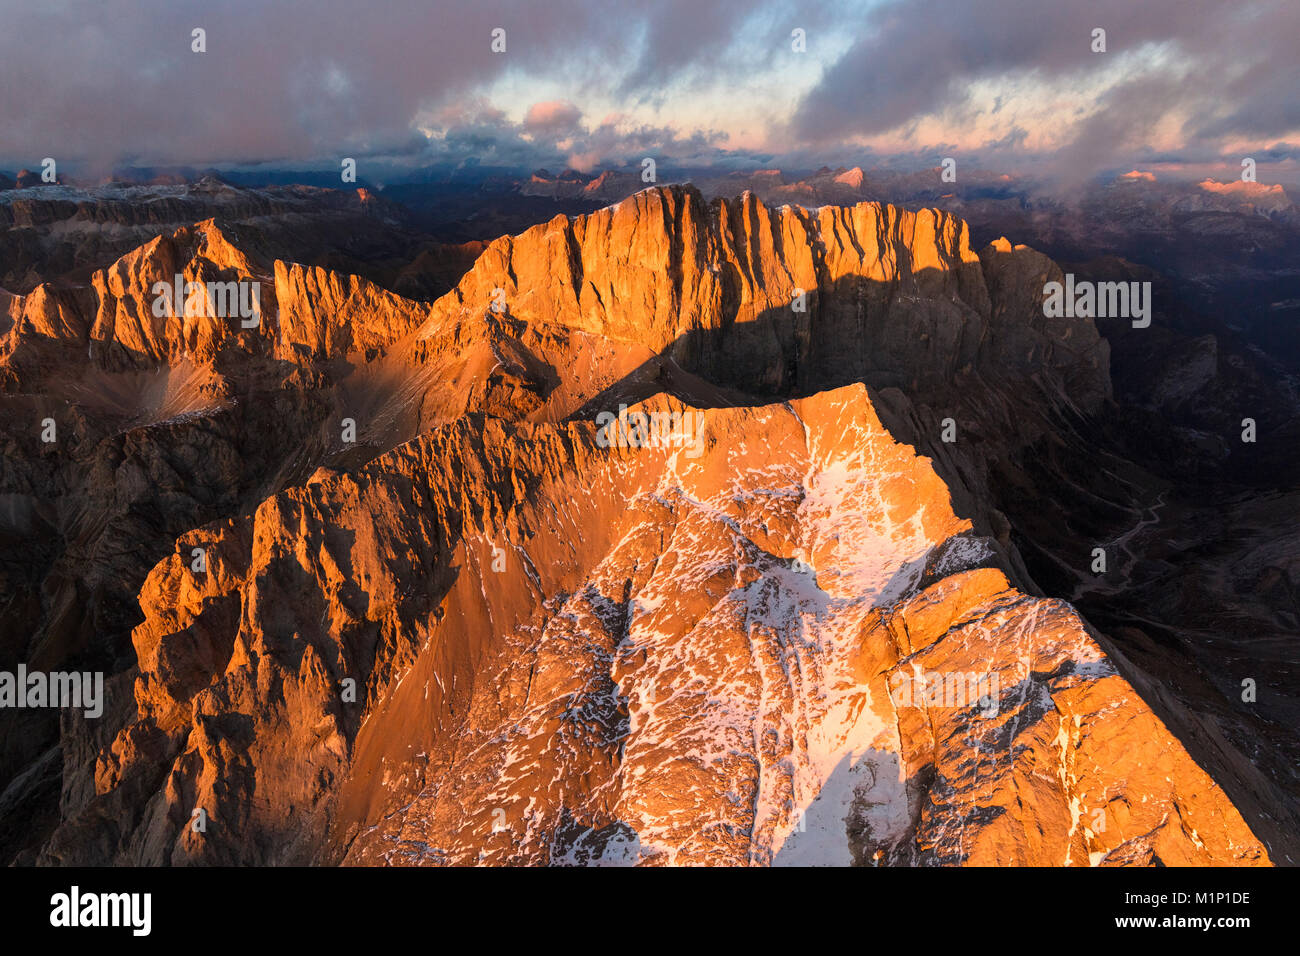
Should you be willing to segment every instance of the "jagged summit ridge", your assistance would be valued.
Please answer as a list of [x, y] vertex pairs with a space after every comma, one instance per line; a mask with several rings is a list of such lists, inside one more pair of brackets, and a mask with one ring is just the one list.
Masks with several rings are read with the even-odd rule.
[[[352, 475], [327, 476], [267, 500], [253, 515], [194, 531], [151, 574], [142, 595], [147, 619], [133, 635], [141, 664], [133, 719], [101, 757], [84, 819], [123, 811], [128, 795], [166, 780], [135, 828], [101, 850], [136, 860], [234, 862], [251, 832], [271, 862], [505, 863], [873, 863], [1266, 862], [1267, 856], [1224, 797], [1117, 675], [1068, 606], [1016, 592], [980, 548], [955, 548], [965, 558], [936, 560], [971, 532], [927, 462], [887, 435], [860, 385], [777, 406], [704, 412], [704, 454], [694, 461], [670, 449], [599, 449], [591, 424], [521, 426], [463, 419], [401, 446]], [[998, 714], [980, 717], [978, 702], [901, 704], [892, 675], [913, 670], [999, 672]], [[193, 802], [239, 830], [170, 836]], [[86, 825], [71, 821], [48, 852], [69, 863], [85, 851]], [[212, 554], [212, 572], [200, 581], [181, 557], [195, 544]], [[342, 702], [336, 688], [349, 677], [361, 688], [354, 705]], [[1113, 816], [1103, 832], [1084, 813], [1100, 806]], [[491, 571], [497, 547], [507, 554], [502, 572]]]
[[[1091, 320], [1044, 318], [1040, 289], [1061, 270], [1034, 250], [998, 241], [976, 254], [964, 222], [944, 213], [879, 205], [770, 209], [753, 195], [708, 203], [691, 187], [656, 187], [586, 216], [556, 219], [490, 245], [451, 292], [426, 306], [337, 271], [270, 258], [238, 229], [209, 221], [157, 239], [103, 270], [87, 292], [38, 289], [10, 309], [34, 320], [7, 330], [13, 360], [63, 346], [113, 376], [168, 370], [168, 390], [209, 389], [231, 400], [206, 420], [174, 419], [78, 439], [77, 454], [122, 482], [124, 521], [147, 481], [221, 458], [212, 493], [174, 525], [147, 529], [152, 565], [120, 574], [145, 615], [130, 631], [137, 666], [118, 675], [111, 726], [68, 725], [66, 748], [94, 758], [66, 775], [61, 823], [40, 852], [44, 862], [734, 863], [1267, 863], [1269, 855], [1229, 800], [1137, 694], [1072, 607], [1034, 594], [1003, 517], [987, 504], [988, 469], [1052, 429], [1051, 415], [1092, 413], [1109, 400], [1108, 350]], [[270, 294], [255, 327], [141, 310], [153, 282], [176, 268], [186, 277], [264, 281]], [[698, 449], [601, 443], [598, 417], [629, 406], [698, 423]], [[984, 675], [985, 702], [916, 699], [915, 675]], [[923, 459], [900, 434], [936, 434], [945, 414], [976, 438]], [[198, 836], [181, 826], [197, 806], [232, 828]], [[282, 441], [240, 443], [251, 418], [284, 430]], [[10, 361], [9, 372], [29, 383], [41, 364]], [[356, 441], [339, 441], [344, 418], [357, 424]], [[196, 547], [208, 556], [201, 575], [189, 561]]]

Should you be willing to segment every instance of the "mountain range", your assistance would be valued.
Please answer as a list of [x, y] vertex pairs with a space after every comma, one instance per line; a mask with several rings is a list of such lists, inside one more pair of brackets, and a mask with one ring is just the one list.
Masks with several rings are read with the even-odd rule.
[[[1282, 189], [1122, 178], [1067, 200], [1034, 197], [1001, 177], [978, 176], [947, 192], [936, 175], [884, 176], [849, 168], [789, 179], [777, 170], [647, 187], [635, 173], [547, 173], [465, 189], [241, 187], [213, 178], [182, 184], [23, 187], [0, 191], [0, 592], [0, 668], [104, 671], [105, 711], [0, 710], [0, 860], [22, 864], [1268, 865], [1300, 860], [1300, 683], [1294, 651], [1300, 580], [1295, 242], [1300, 219]], [[1084, 281], [1152, 283], [1153, 321], [1044, 315], [1044, 287], [1069, 273]], [[255, 323], [157, 305], [157, 287], [175, 280], [260, 289]], [[629, 421], [673, 423], [672, 440], [609, 441]]]

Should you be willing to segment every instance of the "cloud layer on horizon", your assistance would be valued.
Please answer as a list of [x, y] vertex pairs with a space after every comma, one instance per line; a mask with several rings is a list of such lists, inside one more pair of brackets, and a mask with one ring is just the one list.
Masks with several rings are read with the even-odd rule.
[[[215, 10], [156, 0], [19, 5], [5, 0], [0, 57], [7, 95], [0, 106], [0, 164], [37, 166], [45, 155], [102, 172], [119, 165], [324, 164], [343, 156], [371, 157], [390, 166], [634, 165], [644, 154], [681, 165], [821, 164], [893, 156], [930, 164], [940, 155], [960, 155], [990, 168], [1047, 170], [1069, 177], [1137, 163], [1214, 164], [1249, 149], [1259, 161], [1297, 169], [1300, 138], [1300, 5], [1284, 0], [1110, 0], [1044, 7], [1039, 0], [753, 0], [671, 0], [618, 10], [590, 0], [444, 2], [394, 0], [367, 10], [336, 0], [301, 3], [232, 0]], [[1107, 53], [1090, 51], [1092, 28], [1107, 29]], [[190, 51], [192, 28], [206, 30], [207, 53]], [[791, 50], [791, 29], [807, 31], [807, 54]], [[506, 29], [506, 53], [489, 49], [495, 27]]]

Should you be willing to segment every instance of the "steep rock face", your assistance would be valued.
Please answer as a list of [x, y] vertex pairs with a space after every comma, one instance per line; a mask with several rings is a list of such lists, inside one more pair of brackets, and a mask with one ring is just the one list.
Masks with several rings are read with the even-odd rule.
[[[168, 363], [192, 354], [200, 361], [210, 361], [223, 343], [239, 335], [243, 328], [238, 285], [257, 282], [254, 266], [211, 220], [166, 236], [161, 236], [91, 277], [99, 304], [91, 330], [91, 357], [109, 369], [145, 368]], [[236, 283], [234, 299], [218, 303], [206, 292], [208, 283]], [[205, 286], [201, 294], [182, 290], [179, 304], [174, 290], [178, 274], [187, 287], [191, 282]], [[261, 282], [250, 321], [262, 322]], [[159, 292], [154, 287], [160, 282], [167, 291]], [[246, 303], [255, 303], [250, 291]]]
[[85, 289], [70, 290], [56, 289], [43, 284], [26, 296], [14, 296], [0, 289], [0, 382], [6, 392], [22, 391], [26, 384], [35, 384], [42, 376], [43, 370], [80, 361], [86, 352], [85, 343], [95, 307], [93, 293]]
[[371, 357], [427, 320], [429, 307], [387, 291], [361, 277], [244, 253], [238, 232], [209, 220], [157, 237], [90, 276], [89, 289], [64, 290], [43, 284], [24, 297], [0, 292], [0, 354], [11, 374], [50, 365], [36, 360], [56, 345], [64, 347], [63, 366], [74, 360], [78, 348], [94, 368], [111, 371], [145, 370], [190, 361], [212, 365], [223, 350], [255, 355], [269, 354], [302, 366], [359, 352]]
[[372, 355], [421, 324], [428, 317], [428, 307], [384, 290], [363, 278], [277, 260], [275, 264], [275, 299], [278, 304], [276, 355], [292, 360], [302, 351], [314, 359], [360, 352]]
[[[433, 304], [427, 324], [391, 348], [392, 362], [421, 370], [439, 384], [413, 398], [407, 383], [394, 397], [378, 399], [390, 416], [418, 417], [425, 427], [452, 419], [467, 408], [496, 409], [515, 401], [515, 415], [539, 421], [584, 417], [665, 391], [695, 404], [740, 404], [862, 381], [874, 387], [902, 389], [932, 409], [926, 435], [938, 436], [944, 416], [1003, 441], [1003, 448], [1023, 447], [1057, 426], [1052, 415], [1095, 412], [1110, 397], [1109, 350], [1090, 319], [1045, 320], [1041, 306], [1043, 283], [1063, 277], [1060, 268], [1040, 254], [1003, 242], [975, 255], [962, 222], [929, 209], [914, 213], [874, 203], [810, 211], [789, 207], [772, 210], [751, 196], [708, 204], [690, 187], [646, 190], [598, 213], [553, 221], [491, 244], [454, 291]], [[988, 483], [986, 476], [971, 474], [972, 496]]]
[[[992, 309], [980, 259], [971, 248], [964, 222], [933, 210], [911, 212], [875, 203], [810, 210], [787, 206], [772, 211], [752, 195], [708, 205], [694, 188], [672, 187], [641, 192], [610, 208], [571, 220], [562, 218], [490, 245], [454, 291], [435, 304], [430, 333], [465, 314], [481, 314], [493, 307], [529, 324], [561, 323], [568, 328], [665, 352], [687, 369], [758, 394], [862, 379], [881, 386], [941, 387], [982, 358], [1012, 373], [1028, 369], [1037, 357], [1018, 341], [987, 342]], [[1105, 393], [1105, 345], [1087, 320], [1075, 320], [1069, 331], [1097, 374], [1092, 393]], [[1060, 334], [1039, 324], [1020, 333], [1034, 341]]]
[[[901, 863], [1268, 862], [1234, 808], [1109, 665], [1069, 606], [1020, 594], [987, 564], [992, 553], [952, 511], [943, 482], [879, 424], [865, 390], [858, 385], [784, 405], [704, 412], [699, 447], [599, 448], [591, 425], [511, 427], [467, 418], [401, 446], [352, 475], [325, 475], [266, 501], [253, 515], [186, 534], [144, 586], [135, 719], [100, 756], [92, 796], [45, 850], [49, 859], [75, 863], [89, 848], [139, 862], [650, 863]], [[981, 720], [978, 700], [945, 709], [894, 706], [888, 674], [918, 667], [930, 672], [995, 674], [996, 718]], [[156, 793], [115, 843], [93, 833], [94, 818], [127, 812], [130, 794]], [[193, 545], [208, 549], [208, 572], [195, 576], [186, 560]], [[211, 822], [203, 835], [186, 825], [200, 806]], [[683, 411], [672, 401], [645, 410]]]
[[[208, 221], [156, 238], [74, 289], [44, 283], [26, 296], [0, 295], [0, 593], [0, 667], [105, 670], [112, 698], [102, 720], [64, 723], [54, 710], [0, 710], [0, 841], [6, 859], [31, 860], [58, 815], [59, 776], [93, 790], [93, 778], [82, 773], [125, 720], [112, 704], [129, 699], [134, 655], [128, 635], [141, 618], [137, 595], [149, 570], [186, 530], [253, 508], [270, 493], [305, 479], [318, 465], [355, 452], [340, 443], [340, 422], [357, 409], [341, 409], [332, 376], [346, 349], [381, 343], [383, 322], [339, 335], [326, 327], [331, 321], [370, 323], [371, 317], [346, 307], [384, 299], [367, 280], [314, 273], [315, 291], [347, 290], [334, 301], [342, 311], [316, 314], [297, 300], [303, 289], [286, 285], [285, 302], [294, 317], [294, 333], [336, 351], [324, 354], [280, 346], [274, 260], [260, 258], [242, 230]], [[177, 273], [184, 282], [259, 283], [259, 323], [245, 330], [240, 317], [200, 308], [190, 315], [167, 300], [156, 315], [154, 282], [172, 289]], [[405, 308], [410, 328], [424, 318], [417, 305], [400, 299], [395, 315]]]
[[[1089, 319], [1046, 320], [1041, 317], [1041, 283], [1061, 274], [1052, 262], [1022, 247], [991, 246], [980, 256], [971, 250], [964, 222], [928, 209], [915, 213], [873, 203], [808, 211], [794, 206], [771, 210], [752, 196], [706, 204], [695, 189], [674, 187], [649, 190], [589, 216], [557, 220], [490, 244], [455, 290], [428, 307], [386, 291], [363, 278], [245, 254], [242, 237], [210, 220], [156, 239], [91, 277], [95, 304], [45, 289], [7, 302], [15, 320], [6, 335], [7, 352], [33, 348], [34, 339], [86, 344], [95, 366], [115, 370], [148, 368], [185, 359], [211, 364], [220, 352], [266, 354], [301, 365], [357, 353], [363, 362], [391, 347], [390, 367], [439, 370], [416, 399], [427, 406], [424, 428], [473, 408], [544, 421], [569, 417], [608, 389], [631, 385], [635, 401], [671, 385], [673, 369], [751, 396], [808, 392], [854, 381], [958, 397], [972, 377], [1014, 388], [1032, 379], [1051, 398], [1092, 408], [1109, 394], [1106, 345]], [[154, 283], [172, 283], [177, 274], [186, 282], [259, 284], [257, 325], [246, 329], [239, 316], [187, 315], [169, 303], [156, 315]], [[444, 383], [469, 368], [472, 379], [449, 391]], [[632, 378], [647, 365], [652, 368], [639, 393]], [[496, 380], [474, 386], [474, 375]], [[222, 372], [240, 374], [228, 361]]]
[[16, 296], [0, 290], [0, 300], [4, 305], [5, 324], [0, 330], [8, 347], [20, 335], [27, 334], [57, 339], [80, 339], [86, 335], [86, 324], [73, 297], [41, 284], [27, 296]]
[[[1242, 865], [1268, 863], [1268, 856], [1228, 799], [1117, 672], [1073, 609], [1063, 602], [1032, 598], [1009, 587], [1001, 571], [990, 568], [953, 574], [886, 612], [864, 641], [863, 653], [876, 675], [870, 686], [896, 698], [900, 689], [911, 689], [894, 710], [906, 779], [930, 782], [926, 792], [908, 795], [914, 840], [890, 845], [874, 834], [866, 846], [892, 863], [1003, 865], [1028, 859], [1065, 865]], [[989, 686], [1001, 689], [997, 707], [953, 706], [952, 685], [919, 684], [914, 675], [981, 675], [991, 666]], [[954, 827], [951, 812], [960, 806], [963, 823]], [[1021, 826], [1027, 810], [1035, 826]]]
[[[554, 221], [492, 244], [458, 287], [430, 308], [359, 279], [245, 253], [237, 232], [205, 222], [124, 258], [94, 282], [94, 323], [57, 320], [55, 299], [27, 297], [62, 342], [108, 376], [139, 375], [159, 365], [185, 383], [195, 361], [221, 410], [145, 427], [130, 417], [107, 444], [88, 413], [81, 457], [109, 489], [64, 526], [97, 549], [143, 540], [154, 570], [107, 561], [115, 591], [136, 582], [143, 619], [131, 634], [138, 672], [123, 671], [105, 724], [64, 723], [61, 824], [38, 854], [43, 862], [674, 862], [1041, 863], [1268, 862], [1240, 814], [1135, 693], [1069, 606], [1037, 598], [989, 488], [1019, 472], [1029, 443], [1056, 441], [1061, 415], [1096, 412], [1110, 396], [1107, 347], [1090, 320], [1044, 320], [1041, 285], [1061, 270], [1032, 250], [998, 241], [976, 256], [959, 219], [867, 203], [848, 209], [769, 209], [752, 197], [706, 205], [693, 189], [653, 189], [590, 216]], [[147, 315], [149, 284], [176, 267], [192, 277], [253, 277], [273, 291], [257, 329]], [[682, 411], [681, 399], [707, 410], [699, 459], [683, 448], [601, 449], [591, 419], [624, 403]], [[914, 673], [998, 675], [997, 704], [904, 704], [895, 681]], [[41, 624], [41, 646], [79, 626], [75, 561], [56, 559], [59, 626]], [[154, 485], [164, 489], [161, 527], [144, 527], [132, 505]], [[106, 538], [89, 533], [97, 512], [119, 514]], [[936, 442], [945, 415], [961, 427], [957, 445]], [[28, 492], [46, 479], [23, 467], [9, 475]], [[338, 422], [356, 420], [357, 444], [340, 448]], [[894, 438], [926, 442], [935, 467]], [[188, 826], [198, 808], [211, 820], [203, 835]], [[207, 570], [192, 570], [193, 548], [206, 549]]]
[[[994, 537], [1007, 553], [1018, 586], [1031, 586], [1009, 543], [1010, 524], [992, 504], [993, 470], [1037, 441], [1050, 441], [1080, 415], [1097, 414], [1111, 395], [1108, 345], [1089, 318], [1049, 319], [1042, 315], [1042, 286], [1064, 278], [1057, 264], [1033, 251], [1002, 240], [975, 254], [963, 222], [935, 210], [908, 211], [875, 203], [817, 209], [769, 208], [751, 195], [708, 203], [691, 187], [664, 187], [645, 191], [591, 215], [556, 220], [491, 244], [456, 289], [434, 304], [427, 324], [390, 350], [396, 362], [422, 370], [432, 384], [414, 399], [408, 377], [396, 396], [379, 400], [387, 418], [419, 419], [422, 427], [453, 419], [468, 408], [492, 409], [515, 403], [515, 416], [544, 421], [585, 418], [665, 392], [697, 405], [748, 405], [773, 395], [807, 394], [858, 380], [887, 391], [889, 425], [935, 458], [954, 495], [982, 533]], [[939, 437], [951, 428], [961, 435], [955, 444]]]
[[1049, 388], [1078, 411], [1095, 411], [1112, 393], [1109, 372], [1109, 344], [1102, 338], [1093, 322], [1076, 318], [1044, 316], [1043, 289], [1048, 282], [1064, 283], [1065, 277], [1059, 265], [1040, 253], [1002, 238], [990, 243], [979, 254], [987, 289], [992, 303], [989, 326], [989, 351], [1000, 358], [1015, 357], [1010, 366], [1038, 383], [1051, 382]]

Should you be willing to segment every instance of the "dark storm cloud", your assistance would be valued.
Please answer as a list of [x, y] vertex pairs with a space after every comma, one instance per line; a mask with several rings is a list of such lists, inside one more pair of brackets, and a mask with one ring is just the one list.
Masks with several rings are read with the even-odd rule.
[[[591, 8], [578, 0], [552, 0], [543, 6], [482, 2], [434, 3], [392, 0], [374, 6], [333, 0], [291, 4], [240, 0], [209, 6], [161, 0], [88, 4], [36, 4], [11, 10], [5, 18], [0, 61], [6, 79], [0, 124], [6, 133], [1, 152], [81, 156], [113, 161], [133, 155], [187, 162], [347, 155], [396, 149], [409, 142], [411, 123], [419, 110], [494, 79], [509, 67], [525, 68], [547, 62], [576, 62], [585, 55], [572, 26], [586, 20]], [[491, 29], [507, 29], [507, 54], [490, 52]], [[191, 30], [205, 28], [207, 53], [191, 52]], [[584, 32], [597, 45], [609, 40], [598, 25]]]
[[[788, 37], [793, 26], [802, 26], [805, 30], [822, 28], [839, 15], [830, 12], [837, 5], [791, 0], [660, 0], [644, 7], [653, 14], [646, 17], [638, 32], [637, 55], [619, 91], [630, 96], [651, 96], [686, 73], [707, 76], [711, 74], [733, 75], [741, 85], [746, 75], [761, 71], [788, 50]], [[760, 48], [747, 50], [747, 59], [737, 61], [732, 47], [737, 38], [750, 28], [770, 40]], [[636, 16], [632, 16], [631, 29], [638, 30]], [[619, 11], [638, 9], [624, 5]], [[853, 4], [837, 4], [842, 9]]]
[[[948, 109], [960, 109], [972, 82], [1025, 73], [1039, 80], [1067, 80], [1146, 44], [1171, 44], [1173, 62], [1115, 90], [1105, 108], [1116, 115], [1088, 122], [1078, 129], [1072, 146], [1095, 153], [1091, 137], [1109, 137], [1110, 148], [1125, 145], [1173, 109], [1186, 109], [1199, 119], [1185, 131], [1191, 139], [1236, 135], [1263, 137], [1282, 135], [1300, 126], [1300, 70], [1295, 52], [1300, 46], [1300, 4], [1287, 0], [1098, 0], [1087, 3], [1045, 3], [1040, 0], [895, 0], [863, 17], [852, 31], [856, 38], [848, 53], [833, 65], [797, 109], [792, 133], [811, 142], [835, 141], [854, 135], [884, 133]], [[1107, 53], [1092, 53], [1090, 36], [1096, 26], [1107, 30]], [[1177, 80], [1174, 69], [1192, 68], [1186, 81]]]
[[1285, 142], [1279, 142], [1266, 149], [1256, 151], [1255, 158], [1262, 161], [1276, 162], [1284, 160], [1300, 160], [1300, 144]]
[[[1183, 146], [1209, 149], [1217, 138], [1282, 138], [1300, 125], [1300, 71], [1293, 51], [1300, 43], [1300, 3], [1290, 0], [1094, 0], [1088, 4], [1016, 0], [680, 0], [611, 5], [605, 0], [389, 0], [368, 6], [351, 0], [224, 0], [115, 0], [21, 4], [0, 0], [4, 26], [0, 34], [0, 166], [35, 166], [46, 156], [104, 171], [120, 164], [332, 163], [344, 155], [410, 162], [492, 162], [526, 167], [573, 160], [617, 164], [651, 153], [696, 161], [751, 162], [760, 153], [729, 150], [727, 129], [701, 130], [705, 122], [678, 120], [699, 90], [720, 89], [740, 107], [769, 116], [772, 161], [861, 162], [866, 154], [855, 137], [916, 126], [928, 114], [946, 111], [959, 119], [943, 138], [959, 138], [971, 81], [1027, 71], [1047, 80], [1071, 77], [1098, 64], [1088, 45], [1093, 26], [1106, 27], [1111, 58], [1149, 42], [1171, 42], [1174, 60], [1193, 69], [1185, 83], [1160, 70], [1126, 79], [1106, 94], [1107, 118], [1060, 117], [1069, 149], [1061, 164], [1081, 170], [1115, 156], [1152, 154], [1143, 139], [1160, 118], [1179, 108], [1190, 114]], [[793, 26], [807, 29], [811, 64], [823, 50], [850, 47], [792, 113], [790, 103], [757, 103], [752, 82], [788, 60]], [[507, 74], [548, 81], [521, 123], [514, 123], [483, 94]], [[1022, 156], [1028, 136], [1014, 124], [1014, 93], [987, 108], [1012, 120], [980, 149], [993, 158]], [[589, 104], [611, 96], [626, 103], [666, 106], [656, 125], [613, 123]], [[207, 53], [191, 53], [191, 29], [206, 29]], [[507, 53], [490, 52], [491, 30], [507, 30]], [[917, 142], [916, 155], [943, 155], [944, 146]], [[432, 139], [416, 131], [416, 120], [431, 118]]]
[[667, 127], [645, 125], [628, 127], [609, 124], [548, 130], [549, 135], [542, 135], [537, 122], [526, 122], [520, 124], [471, 122], [454, 125], [440, 138], [427, 143], [420, 158], [422, 164], [444, 167], [471, 161], [478, 165], [522, 169], [575, 167], [583, 170], [637, 165], [641, 156], [670, 157], [678, 165], [709, 165], [723, 158], [736, 162], [748, 162], [748, 155], [723, 152], [718, 146], [726, 141], [726, 133], [711, 131], [697, 131], [684, 136]]
[[[474, 96], [510, 69], [556, 81], [579, 104], [585, 92], [619, 89], [631, 99], [647, 97], [684, 73], [742, 74], [748, 64], [728, 61], [725, 50], [745, 28], [783, 16], [786, 0], [695, 2], [680, 0], [614, 7], [599, 0], [548, 0], [544, 3], [491, 0], [391, 0], [369, 5], [349, 0], [317, 0], [295, 3], [243, 0], [208, 5], [172, 0], [108, 0], [98, 3], [44, 3], [6, 4], [0, 51], [5, 93], [0, 104], [0, 161], [36, 164], [46, 155], [110, 164], [126, 160], [188, 162], [292, 160], [409, 152], [412, 121], [424, 111]], [[491, 30], [506, 29], [506, 54], [491, 52]], [[207, 53], [191, 52], [191, 30], [205, 29]]]

